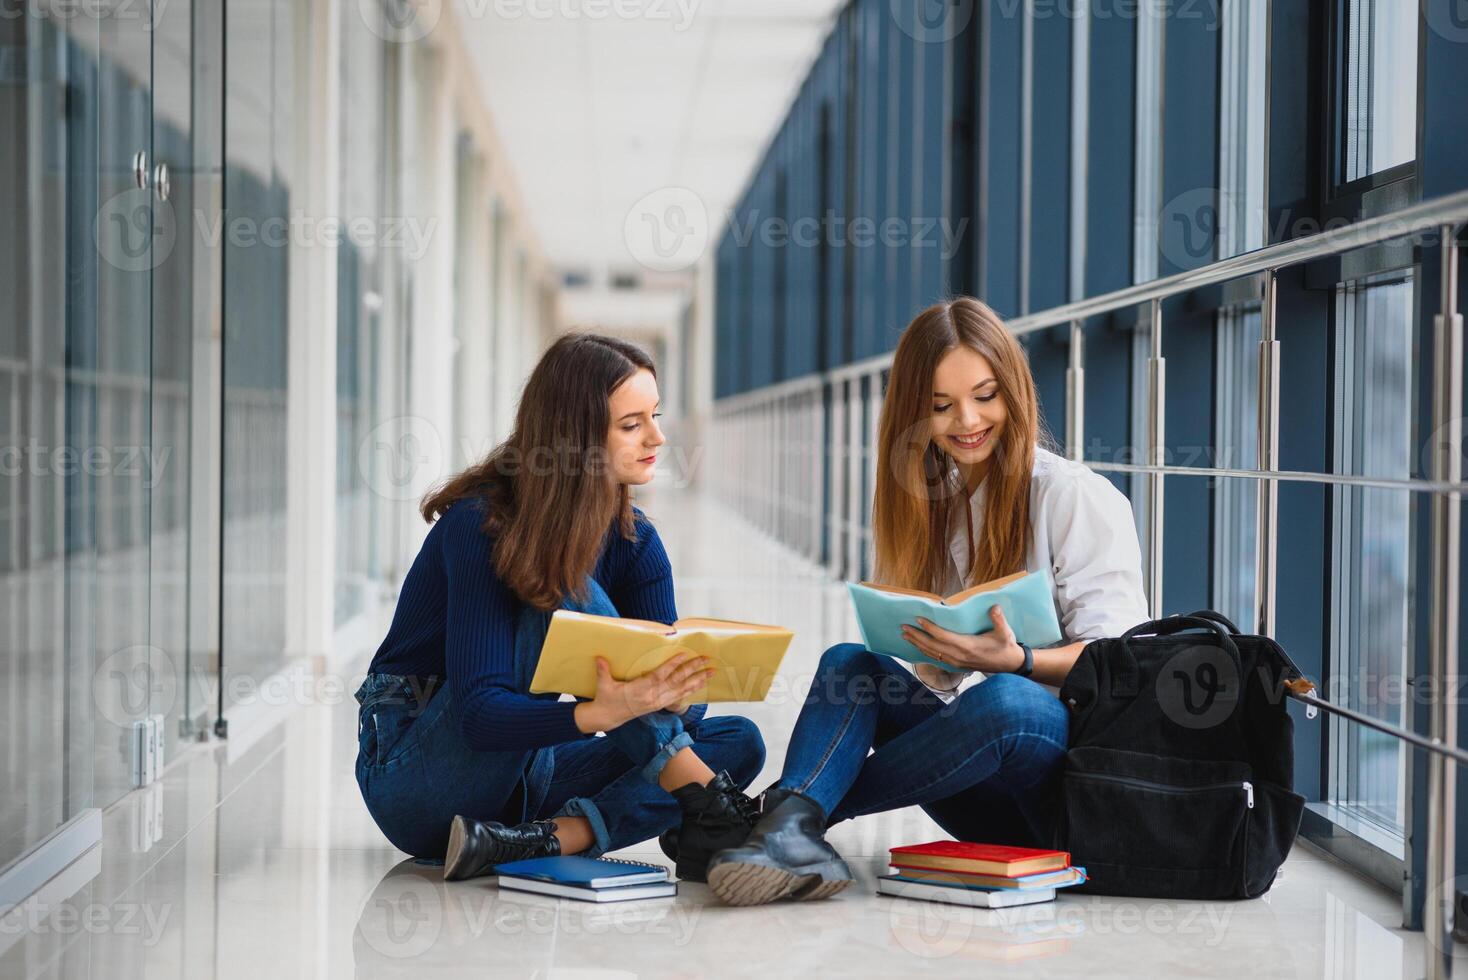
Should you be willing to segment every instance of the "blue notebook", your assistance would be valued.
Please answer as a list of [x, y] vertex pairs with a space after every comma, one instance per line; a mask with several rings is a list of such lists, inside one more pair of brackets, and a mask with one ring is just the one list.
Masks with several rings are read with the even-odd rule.
[[994, 629], [988, 610], [997, 603], [1018, 640], [1032, 647], [1050, 646], [1064, 639], [1055, 609], [1048, 573], [1038, 571], [1016, 574], [965, 590], [945, 599], [932, 594], [865, 583], [847, 583], [865, 647], [869, 650], [914, 663], [929, 663], [951, 670], [950, 666], [927, 657], [902, 636], [901, 625], [916, 624], [920, 615], [942, 627], [958, 633], [979, 634]]
[[499, 865], [495, 872], [501, 877], [523, 878], [592, 889], [626, 886], [666, 881], [669, 871], [663, 866], [606, 858], [589, 858], [581, 856], [556, 856], [523, 860]]

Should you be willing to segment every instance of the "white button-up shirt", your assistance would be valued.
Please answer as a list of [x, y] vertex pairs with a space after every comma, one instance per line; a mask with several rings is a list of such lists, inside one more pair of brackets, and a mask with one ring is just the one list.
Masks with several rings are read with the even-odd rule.
[[[1082, 464], [1064, 458], [1037, 446], [1030, 486], [1031, 533], [1025, 561], [1026, 571], [1048, 570], [1052, 580], [1057, 617], [1064, 635], [1060, 645], [1118, 635], [1151, 617], [1143, 590], [1140, 549], [1130, 502], [1109, 480]], [[970, 560], [965, 523], [959, 520], [950, 541], [950, 572], [946, 595], [970, 586], [963, 578]], [[982, 483], [969, 499], [976, 536], [983, 522], [986, 488]], [[984, 676], [975, 672], [960, 685], [958, 691]]]

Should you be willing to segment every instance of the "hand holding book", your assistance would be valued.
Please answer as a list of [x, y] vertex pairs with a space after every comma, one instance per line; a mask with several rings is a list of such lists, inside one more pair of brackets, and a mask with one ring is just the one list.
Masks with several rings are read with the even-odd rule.
[[596, 657], [596, 690], [592, 699], [578, 705], [575, 714], [578, 727], [585, 732], [608, 731], [645, 714], [664, 709], [684, 710], [696, 692], [705, 687], [713, 669], [709, 657], [695, 655], [690, 651], [680, 651], [651, 671], [626, 681], [619, 681], [613, 676], [610, 664], [605, 657]]
[[[577, 708], [578, 726], [584, 731], [605, 729], [607, 720], [623, 722], [630, 716], [607, 708], [664, 707], [677, 711], [689, 703], [763, 700], [794, 634], [780, 627], [703, 618], [683, 619], [672, 625], [559, 610], [554, 613], [530, 686], [531, 693], [555, 692], [593, 700]], [[589, 710], [592, 716], [582, 725], [581, 714]], [[587, 708], [598, 701], [603, 707]]]
[[938, 661], [947, 669], [991, 673], [1014, 672], [1022, 666], [1025, 658], [1013, 631], [1004, 616], [1001, 606], [995, 604], [988, 610], [995, 627], [990, 632], [978, 634], [965, 634], [945, 629], [924, 616], [918, 616], [916, 624], [902, 624], [903, 638], [916, 647], [926, 656]]
[[873, 583], [847, 583], [865, 646], [871, 651], [951, 671], [980, 670], [991, 672], [1014, 670], [1019, 663], [1018, 641], [1035, 648], [1049, 646], [1063, 639], [1049, 579], [1044, 571], [1016, 574], [978, 585], [945, 598], [929, 593]]

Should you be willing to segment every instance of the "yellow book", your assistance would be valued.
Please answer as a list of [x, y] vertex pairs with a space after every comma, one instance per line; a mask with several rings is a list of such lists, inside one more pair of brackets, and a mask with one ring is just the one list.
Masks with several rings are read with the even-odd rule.
[[763, 700], [794, 634], [785, 628], [706, 618], [681, 619], [671, 626], [660, 623], [559, 610], [554, 613], [530, 688], [532, 693], [565, 693], [580, 697], [594, 697], [596, 690], [596, 656], [605, 657], [616, 680], [627, 681], [657, 668], [682, 649], [709, 657], [714, 672], [704, 687], [694, 694], [689, 703], [703, 703]]

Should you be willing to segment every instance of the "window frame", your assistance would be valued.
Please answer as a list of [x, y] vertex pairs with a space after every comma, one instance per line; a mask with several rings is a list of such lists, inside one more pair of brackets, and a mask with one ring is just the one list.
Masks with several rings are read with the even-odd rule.
[[[1386, 186], [1416, 179], [1420, 155], [1420, 125], [1416, 126], [1419, 136], [1413, 159], [1351, 180], [1345, 180], [1347, 152], [1346, 98], [1347, 92], [1349, 10], [1347, 6], [1352, 0], [1334, 0], [1326, 7], [1327, 43], [1325, 101], [1330, 115], [1326, 135], [1327, 145], [1321, 159], [1323, 168], [1322, 181], [1324, 210], [1332, 211], [1335, 204], [1345, 205], [1348, 210], [1357, 210], [1368, 202], [1364, 199], [1372, 192]], [[1423, 40], [1419, 5], [1417, 57], [1417, 102], [1414, 110], [1420, 114], [1422, 88]]]

